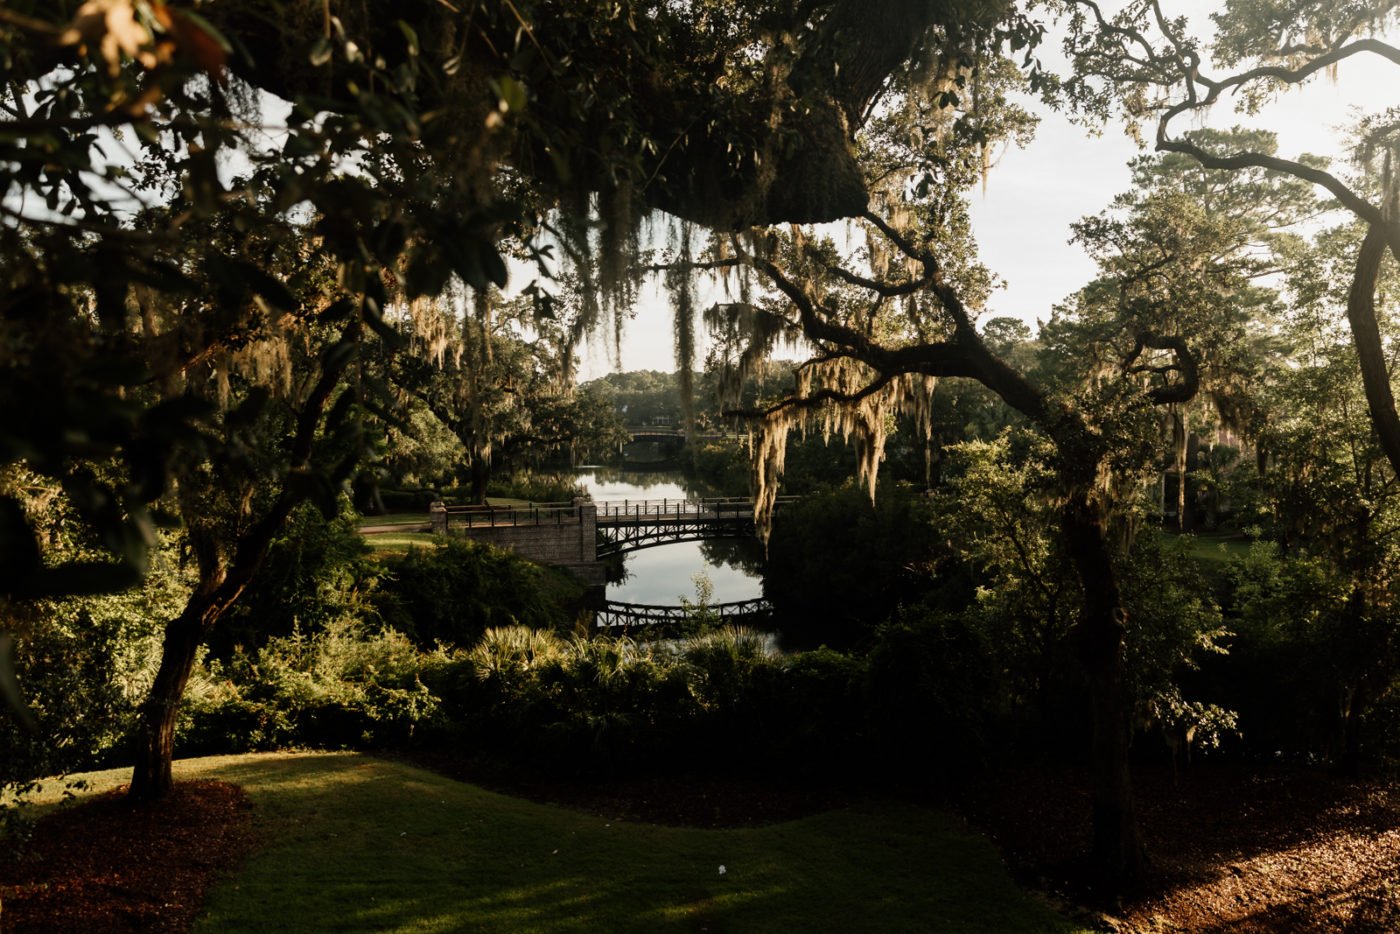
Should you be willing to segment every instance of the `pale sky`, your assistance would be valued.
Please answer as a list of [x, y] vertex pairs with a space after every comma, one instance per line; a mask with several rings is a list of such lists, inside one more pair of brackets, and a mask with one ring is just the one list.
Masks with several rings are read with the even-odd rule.
[[[1049, 317], [1052, 307], [1091, 280], [1095, 267], [1079, 248], [1068, 243], [1071, 222], [1104, 209], [1112, 198], [1129, 187], [1128, 161], [1140, 152], [1133, 142], [1112, 124], [1096, 139], [1061, 115], [1036, 106], [1041, 119], [1034, 141], [1024, 150], [1011, 149], [1001, 156], [989, 177], [988, 191], [971, 195], [973, 224], [983, 262], [1006, 282], [1006, 288], [994, 294], [984, 317], [1007, 315], [1023, 319], [1032, 326]], [[1341, 138], [1335, 128], [1347, 122], [1352, 108], [1374, 111], [1397, 103], [1395, 67], [1369, 55], [1341, 63], [1335, 84], [1322, 77], [1288, 93], [1257, 116], [1238, 115], [1228, 103], [1217, 106], [1208, 123], [1222, 129], [1239, 123], [1271, 129], [1280, 135], [1280, 156], [1293, 157], [1305, 152], [1337, 157]], [[624, 336], [620, 370], [674, 370], [672, 316], [663, 291], [646, 290]], [[596, 343], [585, 348], [579, 373], [585, 381], [619, 368]], [[1174, 125], [1177, 132], [1194, 126], [1183, 121]]]

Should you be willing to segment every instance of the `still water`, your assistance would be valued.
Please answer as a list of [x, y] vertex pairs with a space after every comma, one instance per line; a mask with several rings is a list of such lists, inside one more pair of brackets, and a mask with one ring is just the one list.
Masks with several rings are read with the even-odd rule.
[[[624, 556], [625, 579], [607, 585], [607, 600], [654, 605], [678, 605], [682, 599], [697, 601], [696, 576], [703, 575], [712, 588], [711, 603], [742, 601], [762, 597], [761, 548], [756, 540], [725, 539], [702, 542], [685, 542], [656, 546], [632, 552]], [[692, 500], [710, 494], [694, 486], [678, 471], [641, 471], [591, 467], [578, 468], [580, 483], [595, 500]]]

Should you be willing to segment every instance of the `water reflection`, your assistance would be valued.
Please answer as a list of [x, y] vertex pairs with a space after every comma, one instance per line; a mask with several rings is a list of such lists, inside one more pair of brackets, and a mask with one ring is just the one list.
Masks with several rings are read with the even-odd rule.
[[[683, 542], [652, 547], [626, 554], [623, 580], [608, 585], [606, 595], [609, 600], [656, 605], [678, 605], [682, 599], [697, 600], [695, 575], [704, 573], [712, 588], [711, 602], [720, 603], [754, 599], [762, 596], [762, 546], [754, 539], [717, 539], [701, 542]], [[676, 471], [637, 471], [590, 467], [579, 469], [579, 482], [595, 500], [694, 499], [713, 494]]]

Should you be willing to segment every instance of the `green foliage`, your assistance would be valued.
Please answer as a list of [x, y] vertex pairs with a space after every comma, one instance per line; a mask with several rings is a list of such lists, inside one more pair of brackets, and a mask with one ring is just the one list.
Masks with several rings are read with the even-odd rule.
[[975, 616], [909, 609], [878, 630], [869, 654], [869, 714], [875, 735], [874, 752], [894, 774], [914, 768], [925, 774], [932, 763], [931, 780], [949, 779], [976, 765], [987, 753], [990, 730], [1007, 715], [1011, 697], [1000, 671], [1007, 650], [995, 644]]
[[487, 488], [488, 495], [523, 500], [531, 502], [569, 502], [584, 495], [584, 490], [576, 475], [565, 473], [540, 472], [524, 469], [511, 472], [508, 476], [494, 478]]
[[24, 703], [36, 722], [31, 730], [13, 716], [0, 716], [0, 826], [19, 833], [5, 833], [5, 846], [22, 843], [23, 807], [37, 780], [123, 759], [135, 721], [137, 706], [149, 686], [160, 650], [160, 630], [163, 622], [179, 612], [188, 591], [188, 578], [176, 567], [174, 549], [167, 543], [152, 555], [152, 570], [140, 587], [114, 594], [37, 601], [20, 607], [11, 606], [4, 623], [16, 633], [16, 659]]
[[455, 671], [444, 672], [438, 684], [446, 709], [473, 743], [545, 766], [572, 770], [663, 769], [676, 767], [699, 771], [743, 766], [791, 773], [812, 763], [838, 772], [851, 767], [861, 746], [867, 711], [862, 699], [864, 663], [858, 658], [825, 650], [788, 656], [773, 656], [758, 633], [727, 627], [675, 643], [639, 642], [623, 637], [564, 638], [519, 627], [489, 630]]
[[461, 537], [449, 537], [438, 548], [412, 549], [405, 555], [385, 558], [385, 575], [375, 595], [374, 606], [385, 625], [411, 637], [418, 645], [429, 646], [439, 642], [460, 646], [470, 646], [490, 628], [519, 624], [534, 629], [568, 629], [572, 624], [584, 586], [565, 572], [531, 563], [510, 552]]
[[332, 748], [401, 746], [412, 741], [417, 730], [436, 721], [440, 702], [423, 683], [450, 661], [443, 651], [423, 652], [404, 636], [392, 630], [374, 629], [349, 616], [335, 619], [315, 633], [274, 637], [253, 653], [238, 653], [227, 663], [211, 661], [194, 675], [180, 722], [181, 743], [195, 752], [236, 752], [306, 745]]
[[369, 559], [369, 546], [358, 531], [359, 518], [347, 510], [329, 521], [318, 509], [305, 504], [291, 515], [281, 535], [272, 541], [265, 564], [220, 627], [211, 636], [210, 645], [216, 655], [227, 660], [236, 647], [252, 652], [270, 637], [290, 635], [293, 631], [314, 632], [341, 615], [361, 612], [383, 571], [382, 565]]
[[1128, 656], [1127, 672], [1139, 724], [1169, 730], [1190, 729], [1199, 748], [1212, 749], [1236, 733], [1236, 714], [1217, 703], [1184, 700], [1180, 687], [1183, 680], [1199, 668], [1205, 656], [1227, 654], [1226, 641], [1233, 634], [1225, 627], [1199, 563], [1191, 557], [1191, 541], [1184, 536], [1170, 540], [1144, 534], [1136, 540], [1122, 572], [1124, 604], [1130, 625], [1126, 641]]
[[[1393, 685], [1396, 673], [1376, 652], [1375, 621], [1356, 618], [1349, 580], [1325, 559], [1301, 554], [1284, 554], [1273, 544], [1257, 543], [1244, 558], [1233, 560], [1228, 567], [1231, 594], [1229, 626], [1235, 631], [1230, 655], [1206, 666], [1204, 674], [1223, 702], [1239, 711], [1240, 728], [1250, 749], [1258, 756], [1281, 755], [1299, 759], [1341, 759], [1348, 702], [1361, 675], [1379, 661]], [[1363, 721], [1374, 712], [1385, 723], [1384, 691], [1359, 712]], [[1399, 747], [1385, 746], [1385, 732], [1374, 736], [1373, 752], [1395, 756]], [[1357, 657], [1358, 642], [1369, 645], [1364, 658]]]
[[899, 602], [913, 599], [926, 586], [927, 578], [923, 570], [931, 555], [937, 534], [927, 521], [927, 506], [917, 498], [886, 489], [873, 505], [863, 491], [850, 487], [838, 492], [809, 497], [782, 511], [770, 539], [764, 591], [775, 607], [784, 636], [800, 645], [829, 644], [843, 648], [867, 642], [874, 627], [889, 618]]

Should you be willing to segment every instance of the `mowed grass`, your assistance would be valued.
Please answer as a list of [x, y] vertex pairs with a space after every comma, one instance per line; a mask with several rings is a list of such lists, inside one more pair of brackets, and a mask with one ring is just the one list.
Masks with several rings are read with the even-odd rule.
[[431, 533], [401, 532], [386, 532], [363, 536], [371, 554], [399, 554], [407, 552], [411, 548], [429, 548], [438, 547], [442, 541], [440, 537]]
[[430, 525], [430, 517], [427, 512], [419, 513], [393, 513], [382, 515], [361, 517], [359, 523], [361, 527], [421, 527]]
[[[1011, 932], [1075, 930], [1073, 926], [1015, 887], [988, 842], [970, 834], [947, 814], [914, 806], [874, 803], [758, 829], [700, 830], [625, 823], [501, 795], [394, 762], [352, 753], [287, 753], [199, 759], [176, 763], [177, 779], [218, 778], [242, 785], [254, 800], [261, 847], [215, 890], [196, 931], [594, 932], [661, 931]], [[89, 775], [94, 791], [125, 780], [125, 771]]]

